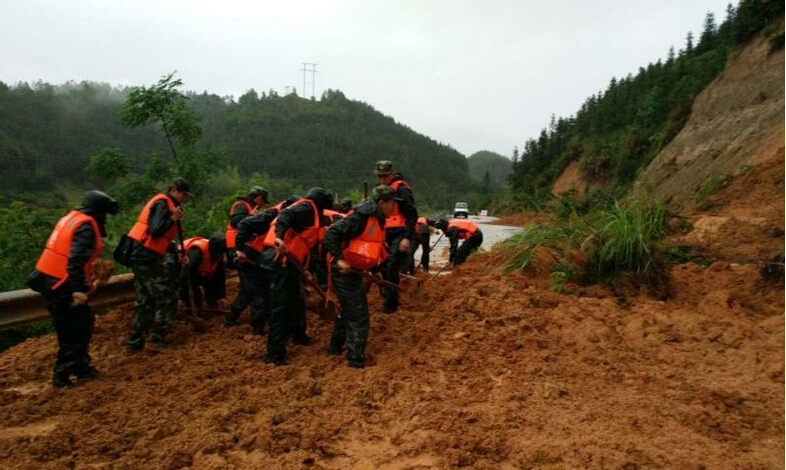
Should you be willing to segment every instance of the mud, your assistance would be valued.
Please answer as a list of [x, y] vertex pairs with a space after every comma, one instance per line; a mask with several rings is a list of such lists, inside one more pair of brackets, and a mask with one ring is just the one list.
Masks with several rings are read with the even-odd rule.
[[251, 334], [248, 324], [225, 330], [219, 317], [208, 318], [209, 331], [199, 333], [179, 322], [171, 345], [131, 355], [123, 350], [133, 315], [129, 306], [99, 317], [91, 350], [103, 377], [68, 390], [54, 390], [48, 383], [56, 345], [54, 336], [31, 339], [3, 353], [0, 365], [0, 467], [17, 469], [102, 468], [286, 469], [569, 468], [625, 469], [664, 468], [685, 469], [784, 468], [784, 308], [782, 287], [750, 282], [758, 277], [756, 266], [722, 263], [706, 268], [690, 263], [674, 268], [675, 298], [664, 302], [641, 297], [620, 302], [601, 288], [570, 287], [562, 295], [550, 291], [547, 279], [516, 273], [503, 277], [501, 259], [493, 252], [476, 255], [452, 273], [425, 283], [421, 302], [405, 297], [403, 308], [393, 315], [382, 314], [380, 296], [371, 290], [372, 324], [367, 369], [348, 369], [343, 358], [325, 356], [331, 325], [317, 316], [313, 298], [309, 305], [310, 333], [318, 340], [313, 346], [289, 346], [290, 366], [276, 367], [260, 363], [265, 343]]
[[[224, 329], [221, 316], [207, 317], [203, 333], [179, 321], [170, 345], [130, 355], [124, 349], [133, 314], [129, 305], [98, 318], [90, 352], [103, 377], [67, 390], [53, 389], [49, 383], [56, 345], [54, 336], [31, 339], [0, 354], [0, 468], [7, 469], [369, 469], [400, 470], [469, 468], [476, 469], [784, 469], [784, 287], [760, 278], [761, 259], [783, 250], [783, 152], [778, 165], [756, 167], [687, 216], [695, 229], [677, 241], [700, 248], [712, 263], [689, 262], [672, 267], [671, 298], [656, 301], [644, 291], [627, 290], [625, 296], [601, 286], [567, 285], [562, 293], [553, 293], [547, 273], [517, 271], [503, 276], [506, 259], [497, 249], [477, 254], [457, 269], [423, 283], [422, 299], [406, 292], [399, 312], [383, 315], [378, 292], [370, 291], [371, 327], [367, 369], [347, 368], [344, 358], [325, 355], [332, 324], [317, 314], [316, 296], [309, 296], [309, 332], [317, 341], [312, 346], [288, 346], [289, 367], [262, 364], [264, 340], [250, 334], [249, 324]], [[522, 214], [496, 223], [521, 226], [543, 215]]]

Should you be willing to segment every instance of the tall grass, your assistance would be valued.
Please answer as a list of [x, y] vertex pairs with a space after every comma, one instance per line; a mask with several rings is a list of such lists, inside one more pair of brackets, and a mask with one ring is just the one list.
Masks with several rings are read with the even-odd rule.
[[[557, 289], [569, 280], [584, 284], [610, 281], [621, 275], [631, 276], [647, 284], [661, 285], [666, 279], [664, 248], [659, 243], [666, 234], [666, 207], [661, 204], [644, 204], [636, 202], [624, 204], [614, 200], [607, 205], [597, 206], [587, 214], [581, 215], [574, 211], [553, 220], [549, 224], [528, 226], [520, 233], [508, 240], [502, 247], [511, 255], [506, 272], [530, 267], [537, 254], [545, 249], [558, 256], [551, 268], [551, 275]], [[575, 256], [579, 251], [584, 255]], [[576, 259], [583, 260], [577, 265]]]
[[585, 247], [590, 261], [595, 264], [598, 278], [602, 279], [620, 272], [632, 272], [638, 274], [649, 275], [653, 270], [658, 268], [658, 259], [659, 251], [656, 242], [665, 236], [665, 205], [653, 205], [624, 207], [617, 201], [609, 210], [600, 212], [593, 223], [594, 231], [591, 246]]

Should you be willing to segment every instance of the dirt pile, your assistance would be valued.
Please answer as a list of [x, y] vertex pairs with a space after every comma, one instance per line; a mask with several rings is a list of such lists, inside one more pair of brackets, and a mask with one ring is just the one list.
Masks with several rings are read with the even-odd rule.
[[398, 313], [384, 316], [378, 294], [371, 290], [372, 328], [369, 349], [370, 367], [358, 371], [345, 366], [343, 358], [325, 356], [331, 325], [309, 312], [314, 346], [290, 346], [291, 366], [277, 368], [260, 362], [264, 343], [246, 325], [226, 330], [215, 317], [208, 332], [198, 333], [179, 323], [172, 345], [129, 356], [123, 348], [132, 318], [128, 307], [99, 318], [91, 351], [103, 377], [70, 390], [54, 390], [49, 384], [55, 337], [31, 339], [3, 353], [0, 365], [0, 467], [20, 469], [67, 468], [255, 469], [262, 468], [298, 469], [553, 468], [781, 468], [784, 460], [784, 315], [783, 290], [750, 282], [757, 277], [756, 266], [720, 263], [706, 269], [692, 263], [675, 268], [676, 298], [665, 302], [636, 297], [622, 304], [602, 290], [569, 286], [569, 296], [550, 292], [546, 278], [502, 274], [498, 253], [476, 255], [452, 273], [425, 283], [422, 304], [408, 298]]

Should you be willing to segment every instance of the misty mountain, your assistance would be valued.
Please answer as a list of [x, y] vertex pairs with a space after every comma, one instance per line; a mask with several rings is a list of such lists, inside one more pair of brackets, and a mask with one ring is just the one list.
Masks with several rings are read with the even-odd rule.
[[512, 161], [508, 158], [494, 152], [488, 151], [479, 151], [468, 157], [467, 160], [471, 177], [477, 182], [482, 183], [486, 180], [487, 176], [492, 187], [504, 187], [507, 183], [507, 179], [512, 170]]

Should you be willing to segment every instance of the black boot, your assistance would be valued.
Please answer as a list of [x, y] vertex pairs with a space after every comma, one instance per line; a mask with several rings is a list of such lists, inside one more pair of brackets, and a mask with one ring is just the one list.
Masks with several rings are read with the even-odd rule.
[[230, 327], [239, 325], [238, 319], [241, 313], [232, 311], [229, 313], [225, 314], [224, 321], [224, 326], [226, 327]]
[[93, 380], [99, 378], [101, 374], [99, 370], [92, 366], [87, 366], [75, 374], [79, 380]]
[[277, 366], [284, 366], [288, 365], [288, 363], [285, 358], [281, 357], [282, 358], [278, 358], [270, 356], [265, 356], [262, 361], [267, 364], [273, 364]]
[[74, 384], [66, 373], [57, 372], [53, 374], [52, 385], [57, 388], [69, 388], [74, 387]]

